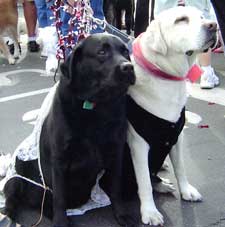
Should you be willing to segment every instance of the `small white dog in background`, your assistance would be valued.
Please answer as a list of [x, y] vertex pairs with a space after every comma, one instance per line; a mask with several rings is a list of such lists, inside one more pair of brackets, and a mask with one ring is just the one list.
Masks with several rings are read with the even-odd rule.
[[130, 98], [128, 102], [128, 116], [129, 124], [128, 141], [134, 166], [138, 188], [138, 193], [141, 204], [140, 210], [143, 223], [153, 225], [163, 225], [164, 222], [162, 214], [156, 208], [152, 193], [152, 187], [151, 180], [157, 179], [154, 189], [161, 192], [171, 192], [175, 188], [169, 183], [159, 178], [157, 174], [165, 159], [168, 153], [173, 167], [182, 199], [189, 201], [201, 201], [202, 197], [195, 187], [190, 184], [186, 176], [182, 156], [182, 132], [185, 122], [185, 105], [187, 101], [186, 80], [190, 75], [188, 73], [196, 59], [196, 53], [205, 52], [216, 44], [217, 38], [217, 28], [215, 23], [205, 20], [200, 11], [192, 7], [175, 7], [163, 12], [152, 22], [144, 33], [134, 41], [132, 60], [136, 76], [136, 84], [129, 89]]

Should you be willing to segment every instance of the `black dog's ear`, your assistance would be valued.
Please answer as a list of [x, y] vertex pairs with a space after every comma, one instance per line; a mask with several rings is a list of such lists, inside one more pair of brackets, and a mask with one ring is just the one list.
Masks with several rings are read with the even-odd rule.
[[72, 81], [73, 75], [77, 74], [76, 73], [76, 67], [79, 62], [80, 62], [82, 53], [82, 43], [83, 43], [82, 41], [78, 43], [72, 52], [69, 56], [64, 63], [61, 64], [60, 69], [63, 77], [69, 81], [70, 84]]
[[76, 72], [76, 68], [78, 63], [81, 62], [82, 57], [83, 43], [81, 40], [76, 46], [70, 56], [70, 61], [69, 65], [70, 63], [69, 67], [70, 65], [69, 70], [70, 70], [69, 73], [71, 76], [75, 74]]
[[69, 56], [66, 61], [61, 64], [60, 67], [61, 72], [63, 77], [67, 78], [68, 80], [69, 78], [69, 68], [70, 56]]

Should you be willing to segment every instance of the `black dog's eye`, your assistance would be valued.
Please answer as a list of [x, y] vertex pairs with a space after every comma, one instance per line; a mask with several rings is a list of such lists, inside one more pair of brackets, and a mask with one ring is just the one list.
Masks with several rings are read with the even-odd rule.
[[122, 52], [123, 55], [127, 58], [129, 58], [129, 50], [125, 47], [123, 47], [121, 52]]
[[129, 52], [128, 49], [124, 49], [123, 53], [124, 51], [124, 55], [129, 56]]
[[106, 51], [104, 50], [100, 50], [97, 52], [99, 53], [97, 54], [102, 56], [106, 54]]
[[180, 17], [175, 20], [175, 24], [177, 24], [183, 22], [188, 23], [189, 22], [189, 18], [187, 16], [184, 16]]

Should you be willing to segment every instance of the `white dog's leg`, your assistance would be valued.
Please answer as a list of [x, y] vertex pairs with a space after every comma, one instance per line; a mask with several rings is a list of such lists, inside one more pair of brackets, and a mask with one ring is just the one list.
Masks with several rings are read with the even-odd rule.
[[182, 135], [180, 135], [177, 143], [172, 149], [170, 153], [170, 157], [174, 171], [177, 181], [180, 193], [182, 197], [182, 199], [189, 201], [200, 201], [202, 200], [202, 196], [201, 195], [196, 188], [195, 188], [188, 182], [184, 167], [183, 159], [182, 154], [182, 147], [183, 133], [180, 134]]
[[129, 122], [128, 137], [128, 143], [131, 151], [131, 155], [134, 167], [137, 182], [138, 186], [138, 192], [141, 204], [141, 209], [140, 207], [142, 220], [143, 224], [158, 225], [163, 225], [164, 221], [163, 222], [163, 217], [159, 211], [157, 209], [153, 198], [152, 189], [148, 164], [148, 158], [149, 146], [142, 137], [139, 136], [131, 125]]

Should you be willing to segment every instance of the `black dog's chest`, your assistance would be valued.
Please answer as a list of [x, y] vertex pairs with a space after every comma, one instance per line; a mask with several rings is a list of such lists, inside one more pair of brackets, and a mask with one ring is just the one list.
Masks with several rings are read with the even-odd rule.
[[96, 117], [96, 116], [85, 115], [75, 121], [73, 124], [71, 130], [73, 134], [73, 138], [74, 137], [78, 139], [86, 139], [97, 145], [101, 145], [109, 142], [115, 140], [116, 135], [121, 133], [125, 131], [125, 126], [126, 126], [123, 122], [119, 120], [109, 119], [104, 119], [104, 118], [100, 116]]
[[[69, 128], [69, 136], [70, 140], [66, 141], [69, 147], [68, 150], [71, 151], [69, 155], [76, 156], [78, 153], [81, 159], [86, 159], [91, 158], [95, 163], [96, 161], [97, 166], [108, 163], [107, 160], [111, 158], [113, 152], [118, 152], [116, 149], [111, 151], [110, 147], [115, 145], [122, 140], [125, 144], [126, 137], [123, 135], [126, 135], [127, 125], [126, 117], [124, 109], [117, 107], [114, 112], [111, 108], [110, 113], [108, 110], [102, 111], [98, 109], [88, 110], [80, 109], [75, 111], [75, 113], [71, 119], [68, 115], [65, 119], [67, 119], [67, 124]], [[74, 154], [74, 148], [78, 151]]]

